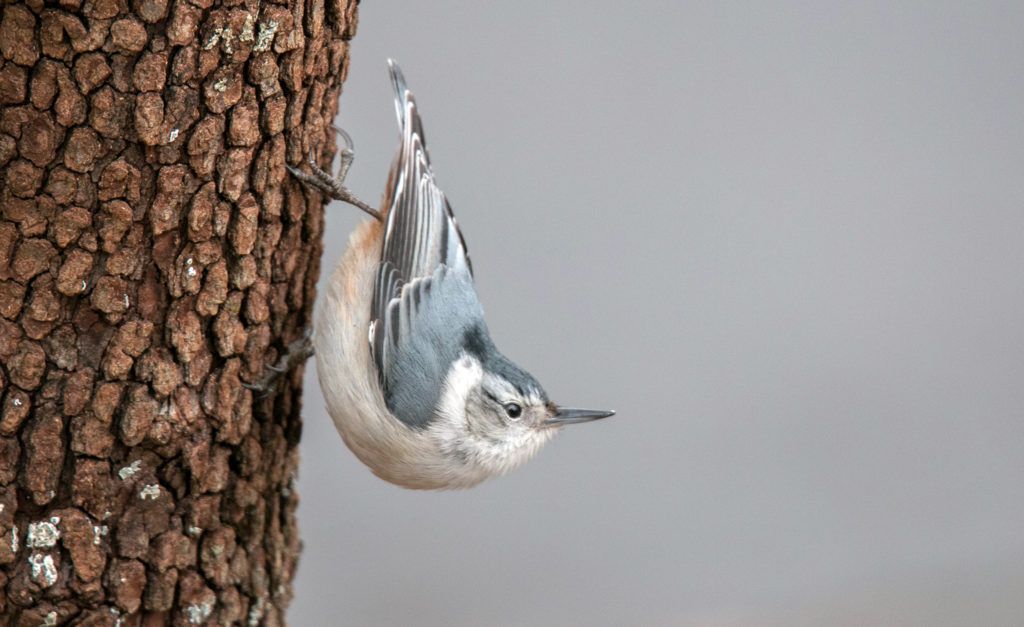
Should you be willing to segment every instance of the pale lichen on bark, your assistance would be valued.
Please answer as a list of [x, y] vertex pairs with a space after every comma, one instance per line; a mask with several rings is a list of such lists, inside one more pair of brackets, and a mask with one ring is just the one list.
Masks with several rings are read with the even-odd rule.
[[282, 624], [299, 549], [292, 482], [297, 465], [301, 368], [285, 377], [272, 396], [261, 401], [246, 388], [309, 323], [319, 263], [323, 215], [319, 201], [288, 178], [284, 163], [301, 164], [310, 147], [333, 154], [326, 127], [334, 115], [356, 22], [355, 1], [231, 0], [30, 0], [0, 5], [0, 618], [3, 625]]

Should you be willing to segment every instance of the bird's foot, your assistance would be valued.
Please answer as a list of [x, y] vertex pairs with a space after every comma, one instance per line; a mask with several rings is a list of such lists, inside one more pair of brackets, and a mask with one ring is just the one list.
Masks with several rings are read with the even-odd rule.
[[262, 380], [256, 383], [242, 383], [242, 385], [256, 393], [256, 397], [262, 399], [272, 394], [276, 389], [277, 384], [282, 375], [288, 372], [296, 366], [306, 361], [314, 352], [311, 340], [311, 329], [307, 329], [301, 338], [291, 343], [286, 351], [274, 365], [265, 365], [266, 372]]
[[309, 152], [308, 161], [313, 173], [306, 173], [286, 163], [287, 168], [291, 174], [307, 185], [327, 195], [332, 198], [346, 202], [355, 206], [378, 220], [383, 220], [380, 212], [358, 198], [343, 184], [346, 176], [354, 158], [354, 153], [352, 140], [344, 130], [332, 124], [332, 128], [341, 136], [344, 144], [340, 152], [340, 163], [337, 175], [333, 176], [319, 167], [314, 159], [313, 150]]

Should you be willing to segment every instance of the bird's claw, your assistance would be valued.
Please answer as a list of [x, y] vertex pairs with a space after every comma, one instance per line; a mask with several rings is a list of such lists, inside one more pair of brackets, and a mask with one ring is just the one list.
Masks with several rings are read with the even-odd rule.
[[346, 202], [355, 206], [378, 220], [382, 220], [381, 213], [358, 198], [344, 185], [344, 180], [354, 159], [353, 143], [347, 132], [332, 124], [331, 126], [342, 138], [344, 145], [340, 152], [340, 162], [337, 175], [333, 176], [318, 166], [312, 148], [308, 154], [308, 162], [313, 174], [305, 173], [290, 165], [285, 164], [289, 172], [305, 184], [323, 193], [332, 198]]
[[344, 143], [344, 147], [341, 151], [350, 155], [354, 155], [354, 143], [349, 134], [342, 128], [332, 123], [330, 126], [338, 135], [340, 135]]
[[311, 340], [311, 329], [307, 329], [301, 338], [291, 343], [285, 352], [274, 365], [265, 364], [264, 367], [267, 372], [259, 382], [253, 383], [242, 382], [242, 386], [256, 393], [256, 399], [262, 399], [268, 397], [276, 391], [277, 384], [283, 374], [288, 372], [294, 367], [306, 361], [314, 352]]

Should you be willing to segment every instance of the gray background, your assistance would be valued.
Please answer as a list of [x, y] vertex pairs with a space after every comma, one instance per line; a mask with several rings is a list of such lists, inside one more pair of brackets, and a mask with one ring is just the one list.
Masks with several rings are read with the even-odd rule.
[[[810, 3], [550, 2], [364, 2], [338, 120], [355, 138], [358, 155], [348, 183], [372, 204], [378, 201], [398, 138], [384, 59], [398, 58], [421, 107], [435, 169], [464, 228], [493, 336], [506, 353], [535, 374], [558, 403], [618, 409], [618, 417], [565, 431], [526, 467], [467, 492], [408, 492], [374, 478], [344, 447], [323, 408], [312, 361], [308, 370], [299, 513], [305, 545], [289, 617], [293, 625], [1022, 625], [1024, 620], [1024, 49], [1023, 3]], [[324, 277], [340, 256], [360, 213], [336, 203], [328, 208]]]

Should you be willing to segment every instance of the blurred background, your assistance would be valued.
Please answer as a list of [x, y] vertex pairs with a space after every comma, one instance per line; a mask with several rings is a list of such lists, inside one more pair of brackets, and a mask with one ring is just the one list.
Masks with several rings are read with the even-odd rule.
[[[364, 2], [338, 121], [355, 139], [357, 156], [348, 183], [366, 201], [378, 202], [398, 140], [385, 59], [398, 59], [421, 108], [433, 165], [465, 232], [493, 337], [506, 354], [537, 376], [557, 403], [619, 410], [613, 419], [564, 430], [535, 460], [507, 476], [461, 493], [416, 493], [379, 481], [345, 448], [325, 411], [312, 360], [307, 368], [299, 516], [305, 545], [289, 615], [292, 625], [438, 626], [683, 625], [1024, 625], [1024, 40], [1021, 2], [692, 3], [684, 2]], [[335, 202], [328, 209], [322, 279], [328, 277], [361, 213]]]

